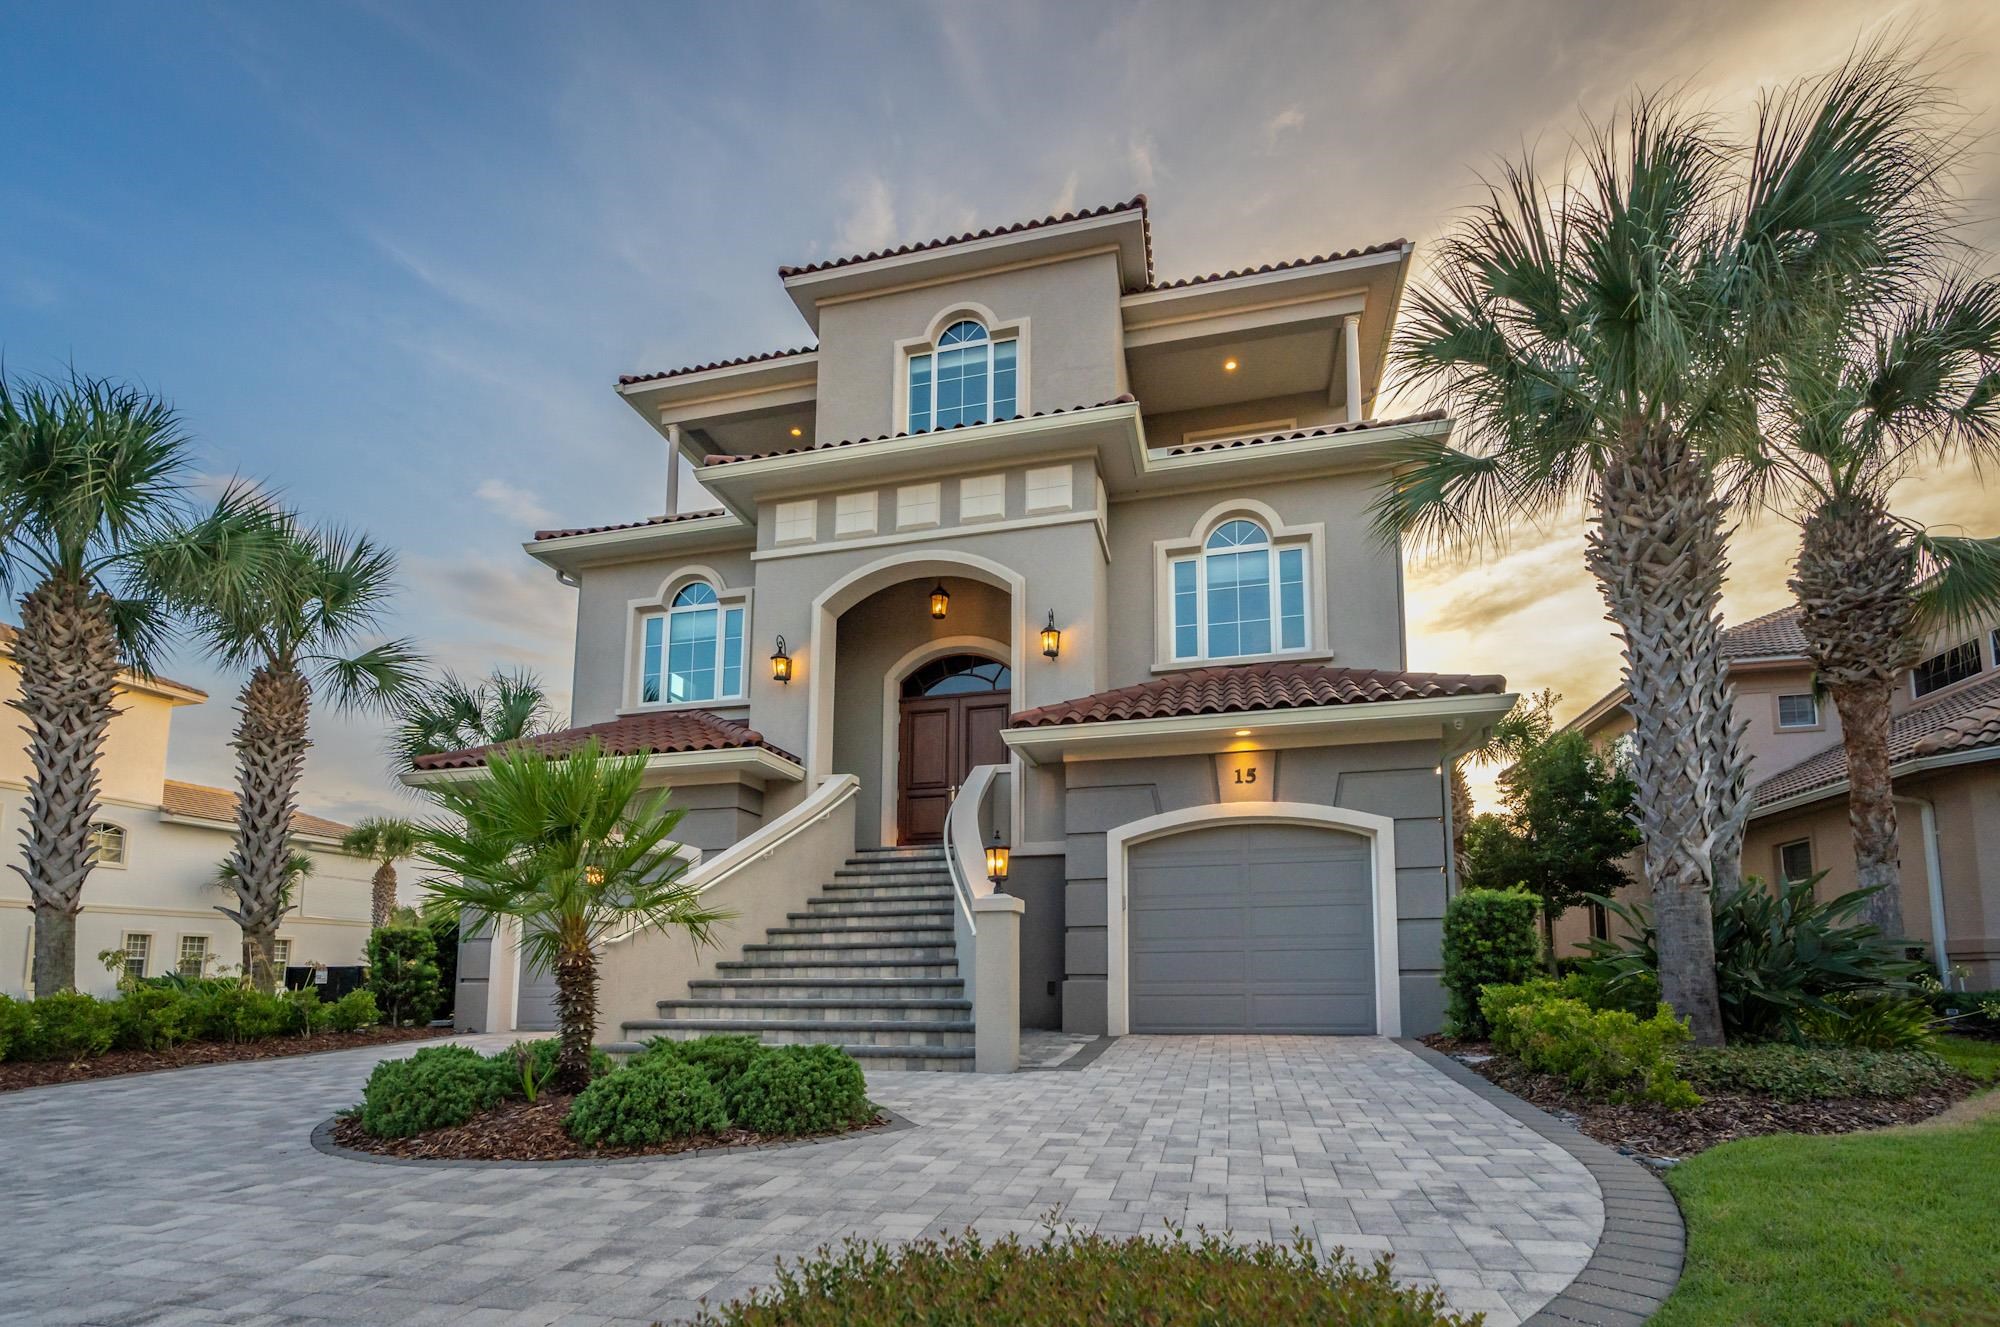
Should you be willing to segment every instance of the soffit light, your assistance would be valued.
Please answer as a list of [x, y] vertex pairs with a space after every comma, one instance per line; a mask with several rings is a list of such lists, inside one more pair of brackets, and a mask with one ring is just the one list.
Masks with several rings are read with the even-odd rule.
[[1229, 358], [1224, 361], [1222, 366], [1225, 372], [1236, 372], [1239, 366], [1238, 361], [1234, 358]]
[[932, 619], [939, 620], [946, 618], [949, 609], [950, 595], [940, 581], [934, 585], [929, 597], [929, 611]]
[[803, 431], [801, 427], [794, 426], [789, 429], [790, 436], [797, 438], [802, 437]]

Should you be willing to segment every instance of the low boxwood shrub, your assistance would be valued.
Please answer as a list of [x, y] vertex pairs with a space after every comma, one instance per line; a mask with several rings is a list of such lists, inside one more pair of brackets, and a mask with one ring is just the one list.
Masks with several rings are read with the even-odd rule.
[[309, 987], [304, 989], [284, 991], [279, 997], [285, 1005], [288, 1031], [301, 1036], [328, 1030], [330, 1026], [330, 1007], [321, 1000], [317, 991]]
[[1768, 1043], [1682, 1049], [1676, 1057], [1680, 1071], [1697, 1090], [1708, 1093], [1766, 1095], [1788, 1102], [1865, 1097], [1897, 1099], [1950, 1088], [1958, 1081], [1957, 1072], [1941, 1057], [1925, 1051], [1893, 1050], [1881, 1051]]
[[358, 1032], [377, 1025], [381, 1018], [373, 993], [365, 988], [352, 991], [326, 1006], [326, 1022], [329, 1030], [340, 1032]]
[[1612, 1101], [1643, 1100], [1678, 1108], [1698, 1104], [1700, 1099], [1690, 1084], [1677, 1076], [1673, 1050], [1689, 1041], [1689, 1029], [1663, 1004], [1645, 1021], [1624, 1010], [1593, 1010], [1581, 1001], [1550, 992], [1521, 994], [1522, 988], [1490, 988], [1496, 998], [1485, 1007], [1496, 1049], [1516, 1057], [1529, 1069], [1561, 1076], [1573, 1086], [1595, 1098]]
[[1397, 1284], [1385, 1256], [1364, 1268], [1343, 1255], [1322, 1256], [1310, 1243], [1240, 1245], [1206, 1231], [1194, 1242], [1175, 1232], [1173, 1239], [1122, 1238], [1070, 1230], [1028, 1246], [1012, 1233], [989, 1243], [972, 1232], [893, 1245], [852, 1240], [780, 1269], [777, 1283], [717, 1308], [701, 1307], [691, 1327], [849, 1327], [856, 1324], [980, 1324], [992, 1327], [1066, 1327], [1084, 1320], [1133, 1324], [1253, 1324], [1271, 1327], [1470, 1327], [1477, 1319], [1452, 1313], [1439, 1290]]
[[185, 993], [166, 987], [135, 984], [111, 1004], [114, 1027], [114, 1048], [124, 1050], [162, 1050], [185, 1043], [194, 1036], [193, 1004]]
[[754, 1036], [738, 1034], [721, 1034], [682, 1041], [660, 1038], [650, 1039], [640, 1059], [666, 1058], [692, 1065], [703, 1072], [724, 1094], [756, 1058], [768, 1049]]
[[868, 1121], [875, 1110], [866, 1095], [865, 1080], [858, 1061], [839, 1048], [831, 1045], [793, 1045], [763, 1048], [733, 1081], [724, 1096], [730, 1118], [737, 1126], [765, 1134], [788, 1135], [830, 1131]]
[[117, 1033], [111, 1003], [77, 992], [58, 992], [30, 1001], [31, 1020], [25, 1042], [25, 1051], [16, 1058], [49, 1060], [78, 1061], [101, 1055], [111, 1047]]
[[565, 1122], [572, 1137], [588, 1146], [637, 1147], [653, 1145], [676, 1138], [715, 1133], [728, 1127], [729, 1119], [721, 1094], [699, 1068], [663, 1058], [657, 1058], [598, 1077], [574, 1100]]
[[[560, 1039], [546, 1038], [517, 1044], [487, 1057], [506, 1095], [517, 1097], [526, 1096], [522, 1056], [528, 1060], [526, 1071], [538, 1086], [552, 1081], [560, 1050]], [[591, 1053], [591, 1075], [593, 1080], [613, 1072], [615, 1067], [609, 1055], [593, 1046]]]
[[283, 996], [265, 993], [236, 982], [216, 988], [194, 990], [185, 995], [188, 1024], [194, 1039], [213, 1042], [234, 1043], [267, 1039], [292, 1030], [295, 1016]]
[[1447, 1030], [1460, 1037], [1483, 1037], [1490, 1031], [1479, 1001], [1482, 986], [1521, 983], [1534, 977], [1539, 969], [1539, 938], [1537, 926], [1537, 899], [1526, 892], [1510, 890], [1466, 889], [1447, 902], [1443, 926], [1442, 979], [1447, 990]]
[[0, 994], [0, 1062], [10, 1058], [25, 1058], [33, 1023], [31, 1007], [27, 1002]]
[[423, 1048], [408, 1058], [383, 1061], [375, 1067], [364, 1090], [360, 1117], [363, 1130], [379, 1138], [398, 1138], [465, 1123], [479, 1111], [496, 1103], [501, 1097], [498, 1080], [486, 1058], [461, 1045]]

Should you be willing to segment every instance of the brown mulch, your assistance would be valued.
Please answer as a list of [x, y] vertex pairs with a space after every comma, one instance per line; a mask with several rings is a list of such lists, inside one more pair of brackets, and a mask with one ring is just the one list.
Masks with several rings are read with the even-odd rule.
[[378, 1155], [425, 1160], [531, 1161], [635, 1158], [842, 1136], [883, 1127], [891, 1121], [882, 1114], [863, 1124], [826, 1133], [794, 1136], [769, 1136], [735, 1127], [720, 1133], [674, 1139], [652, 1146], [635, 1148], [589, 1147], [571, 1138], [563, 1123], [574, 1097], [545, 1090], [534, 1104], [514, 1098], [481, 1113], [463, 1125], [434, 1130], [411, 1137], [388, 1140], [368, 1135], [355, 1114], [336, 1119], [331, 1136], [341, 1146]]
[[451, 1029], [426, 1027], [396, 1028], [380, 1027], [360, 1033], [329, 1032], [302, 1036], [288, 1036], [247, 1043], [190, 1043], [164, 1050], [114, 1050], [96, 1058], [70, 1063], [55, 1061], [11, 1061], [0, 1064], [0, 1092], [25, 1088], [194, 1066], [285, 1057], [450, 1036]]
[[1677, 1110], [1648, 1103], [1610, 1104], [1585, 1098], [1561, 1078], [1528, 1070], [1510, 1056], [1494, 1055], [1489, 1044], [1433, 1036], [1423, 1040], [1442, 1053], [1493, 1056], [1467, 1067], [1523, 1100], [1560, 1117], [1597, 1141], [1649, 1157], [1682, 1158], [1735, 1139], [1782, 1133], [1829, 1135], [1921, 1122], [1945, 1110], [1974, 1090], [1969, 1080], [1954, 1090], [1924, 1093], [1903, 1099], [1855, 1098], [1787, 1103], [1767, 1096], [1708, 1094], [1699, 1106]]

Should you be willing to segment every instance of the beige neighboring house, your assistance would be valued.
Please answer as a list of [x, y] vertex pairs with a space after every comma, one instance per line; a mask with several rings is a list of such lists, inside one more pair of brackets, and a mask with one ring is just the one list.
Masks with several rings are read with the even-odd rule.
[[[622, 378], [615, 388], [650, 433], [670, 475], [664, 510], [632, 520], [536, 532], [524, 550], [577, 590], [573, 728], [536, 741], [553, 752], [595, 737], [615, 751], [640, 753], [682, 807], [698, 880], [738, 918], [700, 955], [678, 938], [641, 933], [604, 946], [601, 1036], [610, 1042], [740, 1027], [775, 1039], [836, 1041], [891, 1067], [1006, 1066], [1009, 1031], [1418, 1034], [1439, 1026], [1441, 920], [1448, 892], [1443, 766], [1510, 706], [1501, 677], [1408, 671], [1400, 549], [1371, 532], [1369, 508], [1391, 466], [1450, 437], [1445, 417], [1376, 418], [1375, 398], [1413, 251], [1400, 240], [1228, 272], [1168, 279], [1157, 274], [1143, 199], [777, 271], [813, 345]], [[504, 930], [465, 946], [458, 1003], [462, 1025], [490, 1031], [550, 1025], [549, 989]], [[411, 781], [478, 777], [480, 750], [424, 758]], [[1004, 893], [988, 881], [984, 850], [999, 842], [1012, 854]]]
[[[127, 674], [119, 682], [114, 716], [100, 758], [99, 859], [83, 889], [77, 932], [77, 988], [100, 995], [115, 992], [117, 979], [96, 958], [104, 950], [122, 950], [128, 970], [148, 977], [172, 971], [235, 971], [241, 964], [241, 929], [214, 909], [231, 898], [212, 884], [219, 864], [232, 850], [236, 798], [226, 790], [167, 778], [171, 720], [176, 709], [208, 700], [201, 690], [161, 677], [146, 679]], [[278, 933], [280, 962], [341, 965], [361, 962], [368, 926], [373, 865], [338, 849], [347, 825], [302, 813], [294, 821], [296, 842], [316, 863]], [[25, 880], [10, 866], [0, 870], [0, 993], [19, 996], [30, 990], [33, 916]], [[0, 835], [10, 863], [21, 861], [29, 763], [24, 735], [0, 746]], [[11, 656], [12, 628], [0, 626], [0, 680], [0, 704], [18, 695], [19, 677]]]
[[[1967, 989], [2000, 988], [2000, 633], [1991, 619], [1974, 628], [1934, 636], [1895, 687], [1890, 752], [1900, 830], [1903, 913], [1911, 936], [1964, 972]], [[1847, 811], [1847, 767], [1838, 714], [1829, 697], [1818, 693], [1795, 608], [1786, 608], [1731, 628], [1723, 638], [1750, 765], [1754, 804], [1745, 846], [1744, 871], [1768, 880], [1797, 879], [1824, 870], [1823, 897], [1855, 888], [1855, 867]], [[1592, 737], [1614, 742], [1631, 728], [1622, 688], [1598, 701], [1571, 724]], [[1562, 919], [1558, 937], [1572, 944], [1597, 920], [1580, 908]]]

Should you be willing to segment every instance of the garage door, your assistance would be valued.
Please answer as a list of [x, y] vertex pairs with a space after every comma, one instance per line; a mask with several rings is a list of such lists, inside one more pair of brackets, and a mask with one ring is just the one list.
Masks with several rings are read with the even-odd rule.
[[520, 981], [517, 994], [516, 1029], [524, 1031], [548, 1031], [557, 1028], [556, 987], [553, 973], [541, 965], [531, 962], [524, 953], [521, 957]]
[[1129, 1024], [1133, 1033], [1373, 1033], [1376, 1028], [1370, 844], [1364, 836], [1326, 828], [1285, 825], [1235, 825], [1186, 831], [1130, 847], [1127, 868]]

